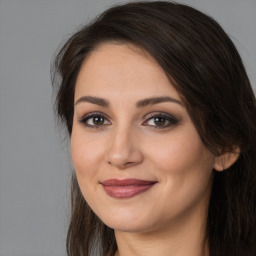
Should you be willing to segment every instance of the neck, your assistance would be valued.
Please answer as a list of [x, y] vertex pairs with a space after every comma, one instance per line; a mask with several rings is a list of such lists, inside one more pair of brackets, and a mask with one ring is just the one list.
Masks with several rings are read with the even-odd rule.
[[208, 247], [204, 242], [205, 230], [205, 224], [202, 220], [206, 219], [204, 214], [194, 214], [188, 218], [188, 216], [174, 221], [175, 222], [167, 227], [166, 225], [162, 228], [153, 231], [143, 232], [129, 232], [115, 231], [115, 233], [118, 249], [115, 256], [156, 256], [154, 255], [163, 256], [209, 256]]

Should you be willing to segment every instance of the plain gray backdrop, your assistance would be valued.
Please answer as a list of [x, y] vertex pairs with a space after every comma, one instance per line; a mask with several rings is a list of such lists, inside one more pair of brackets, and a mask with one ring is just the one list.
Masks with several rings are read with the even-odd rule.
[[[58, 132], [54, 120], [52, 108], [52, 91], [50, 79], [50, 62], [59, 44], [89, 20], [102, 11], [113, 4], [126, 1], [102, 0], [0, 0], [0, 256], [65, 256], [65, 241], [68, 219], [68, 191], [70, 172], [72, 166], [68, 151], [68, 143], [64, 141], [64, 136]], [[209, 14], [219, 22], [231, 37], [241, 54], [250, 78], [254, 88], [256, 88], [256, 74], [255, 70], [256, 62], [256, 0], [186, 0], [177, 2], [187, 3]]]

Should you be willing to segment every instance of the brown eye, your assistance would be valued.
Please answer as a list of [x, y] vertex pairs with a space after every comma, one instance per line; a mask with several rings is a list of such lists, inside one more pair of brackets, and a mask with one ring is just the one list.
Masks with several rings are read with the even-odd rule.
[[164, 126], [166, 124], [167, 120], [163, 117], [155, 117], [153, 120], [154, 123], [158, 126]]
[[104, 124], [104, 120], [105, 118], [101, 116], [96, 116], [92, 118], [92, 123], [95, 125], [100, 125]]
[[105, 125], [109, 125], [110, 123], [106, 117], [102, 114], [98, 113], [90, 113], [86, 115], [79, 121], [86, 127], [98, 129], [104, 127]]
[[160, 113], [156, 114], [151, 114], [151, 117], [146, 120], [143, 124], [145, 126], [150, 126], [154, 128], [162, 129], [167, 128], [171, 126], [176, 124], [179, 121], [176, 118], [171, 115], [167, 114]]

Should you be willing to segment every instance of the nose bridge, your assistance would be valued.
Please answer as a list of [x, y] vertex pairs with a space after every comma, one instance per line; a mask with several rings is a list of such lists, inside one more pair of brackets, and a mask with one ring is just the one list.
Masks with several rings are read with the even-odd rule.
[[118, 125], [114, 130], [113, 128], [112, 141], [112, 147], [115, 148], [117, 147], [118, 149], [120, 146], [120, 150], [122, 148], [127, 150], [129, 145], [128, 146], [128, 142], [131, 142], [132, 132], [130, 126], [124, 126]]
[[137, 144], [136, 137], [136, 131], [132, 126], [131, 124], [119, 124], [113, 128], [112, 133], [110, 137], [109, 146], [107, 154], [107, 161], [108, 163], [117, 167], [122, 168], [140, 163], [142, 160], [142, 154], [141, 154], [139, 145]]

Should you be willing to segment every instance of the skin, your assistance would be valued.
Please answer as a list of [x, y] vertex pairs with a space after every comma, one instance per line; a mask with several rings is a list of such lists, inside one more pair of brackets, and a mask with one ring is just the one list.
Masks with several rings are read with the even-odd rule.
[[[78, 181], [82, 194], [92, 209], [105, 224], [114, 229], [118, 246], [116, 255], [127, 256], [132, 255], [185, 256], [192, 256], [201, 255], [202, 243], [204, 236], [206, 215], [213, 176], [213, 169], [223, 169], [223, 163], [220, 165], [220, 157], [214, 157], [203, 144], [177, 92], [171, 84], [161, 68], [152, 57], [142, 50], [130, 44], [106, 43], [95, 49], [84, 62], [78, 76], [75, 92], [73, 128], [71, 138], [71, 154]], [[122, 179], [133, 178], [158, 182], [153, 187], [145, 192], [128, 199], [119, 199], [110, 197], [104, 190], [100, 182], [113, 178]], [[137, 101], [157, 96], [168, 96], [175, 100], [141, 107], [136, 106]], [[82, 99], [83, 96], [100, 97], [110, 102], [108, 107], [99, 105]], [[171, 122], [164, 118], [161, 126], [152, 116], [151, 113], [169, 115], [173, 117]], [[85, 121], [85, 116], [93, 112], [101, 113], [103, 123], [99, 124], [91, 117]]]

